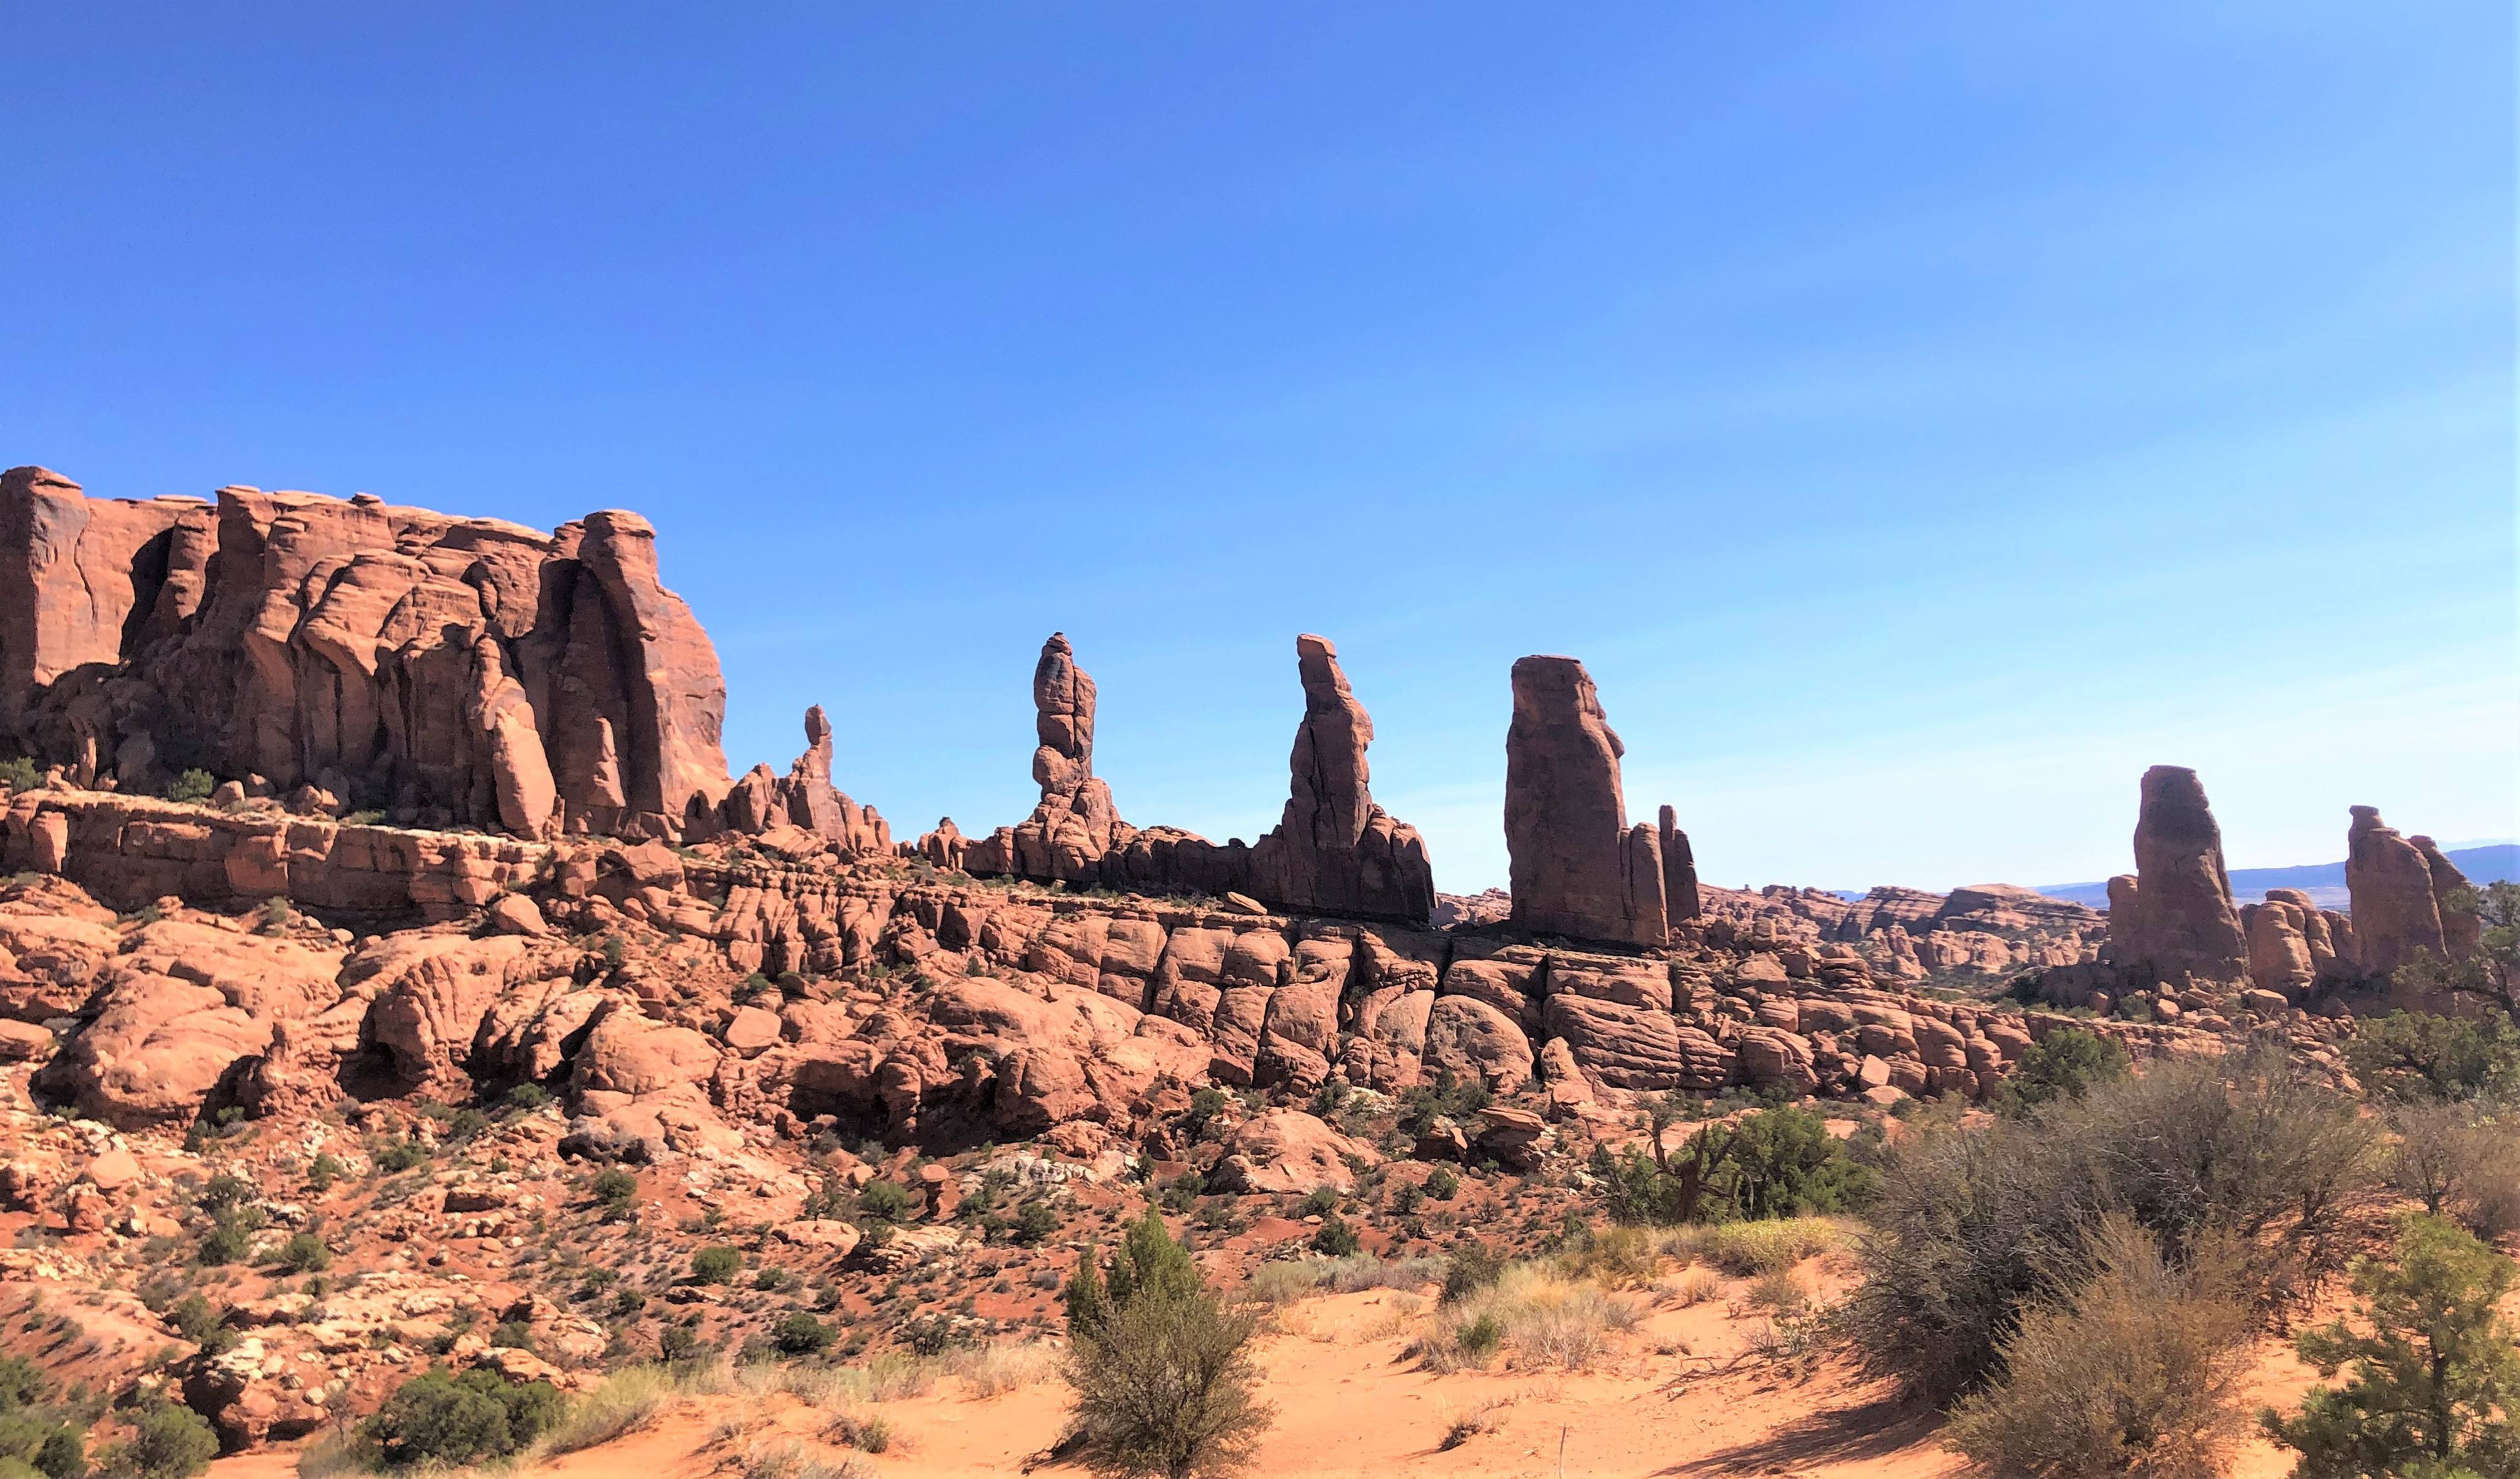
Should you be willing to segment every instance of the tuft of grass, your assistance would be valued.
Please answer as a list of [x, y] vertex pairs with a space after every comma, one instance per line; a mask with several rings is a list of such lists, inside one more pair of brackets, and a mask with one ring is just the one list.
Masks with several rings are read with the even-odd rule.
[[677, 1382], [674, 1373], [659, 1366], [644, 1365], [618, 1369], [573, 1401], [562, 1420], [545, 1438], [539, 1448], [545, 1455], [563, 1455], [596, 1446], [647, 1426], [666, 1400], [676, 1394]]
[[1571, 1277], [1552, 1262], [1508, 1265], [1495, 1281], [1444, 1306], [1434, 1331], [1413, 1349], [1423, 1367], [1433, 1372], [1484, 1367], [1501, 1347], [1510, 1347], [1520, 1367], [1584, 1370], [1608, 1353], [1612, 1333], [1633, 1327], [1643, 1312], [1638, 1302], [1611, 1293], [1594, 1279]]
[[1675, 1296], [1682, 1307], [1690, 1307], [1713, 1300], [1721, 1294], [1723, 1285], [1719, 1277], [1706, 1270], [1693, 1270], [1675, 1287]]
[[1495, 1431], [1498, 1425], [1497, 1412], [1509, 1404], [1509, 1399], [1498, 1398], [1448, 1418], [1444, 1435], [1438, 1444], [1439, 1451], [1449, 1452], [1462, 1446], [1472, 1438]]
[[1710, 1265], [1728, 1275], [1744, 1278], [1790, 1269], [1804, 1260], [1833, 1253], [1848, 1245], [1848, 1233], [1836, 1220], [1813, 1217], [1706, 1225], [1679, 1230], [1671, 1241], [1685, 1249], [1692, 1260]]
[[1801, 1311], [1810, 1303], [1810, 1289], [1793, 1268], [1782, 1268], [1762, 1275], [1754, 1280], [1744, 1294], [1744, 1302], [1751, 1308], [1781, 1314]]

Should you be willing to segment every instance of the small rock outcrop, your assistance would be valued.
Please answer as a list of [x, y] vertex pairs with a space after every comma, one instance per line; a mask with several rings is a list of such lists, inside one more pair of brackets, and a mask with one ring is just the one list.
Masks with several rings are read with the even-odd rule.
[[23, 752], [64, 767], [72, 781], [153, 792], [186, 768], [328, 796], [337, 809], [378, 811], [406, 826], [493, 828], [531, 837], [566, 832], [674, 837], [724, 794], [723, 684], [713, 647], [686, 605], [658, 582], [654, 529], [633, 513], [602, 511], [548, 534], [496, 519], [456, 517], [375, 499], [224, 487], [215, 502], [88, 500], [75, 482], [37, 467], [0, 474], [0, 726]]
[[1627, 825], [1619, 772], [1624, 746], [1608, 725], [1593, 681], [1579, 660], [1566, 656], [1535, 655], [1519, 659], [1512, 668], [1513, 716], [1508, 732], [1505, 828], [1508, 846], [1513, 923], [1535, 932], [1659, 947], [1668, 939], [1664, 867], [1655, 827]]
[[2141, 779], [2139, 817], [2134, 838], [2138, 874], [2110, 879], [2110, 930], [2120, 967], [2172, 984], [2186, 976], [2233, 985], [2246, 977], [2249, 950], [2232, 898], [2218, 828], [2194, 770], [2155, 765]]
[[832, 785], [832, 727], [822, 706], [814, 704], [803, 716], [807, 746], [784, 779], [775, 775], [766, 764], [758, 765], [735, 782], [709, 821], [689, 829], [695, 839], [718, 829], [741, 833], [763, 834], [784, 827], [793, 827], [828, 842], [843, 857], [888, 854], [894, 849], [888, 826], [872, 805], [860, 805]]

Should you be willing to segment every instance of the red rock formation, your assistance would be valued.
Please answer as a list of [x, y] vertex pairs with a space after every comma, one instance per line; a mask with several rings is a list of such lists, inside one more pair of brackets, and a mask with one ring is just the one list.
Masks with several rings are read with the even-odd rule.
[[2183, 976], [2235, 985], [2246, 976], [2247, 947], [2231, 896], [2217, 827], [2194, 770], [2155, 765], [2142, 778], [2139, 815], [2134, 841], [2138, 871], [2131, 889], [2123, 890], [2111, 879], [2110, 929], [2119, 965], [2172, 984]]
[[215, 511], [191, 503], [95, 501], [42, 469], [17, 469], [0, 479], [0, 718], [26, 751], [69, 767], [79, 781], [112, 776], [125, 791], [153, 789], [190, 766], [286, 792], [306, 784], [410, 824], [672, 836], [724, 794], [723, 688], [713, 649], [686, 605], [658, 583], [653, 529], [635, 515], [604, 511], [548, 535], [494, 519], [467, 519], [357, 498], [222, 488]]
[[705, 835], [721, 829], [742, 833], [762, 834], [780, 827], [793, 827], [828, 841], [843, 857], [888, 854], [894, 849], [887, 825], [872, 805], [860, 805], [832, 785], [832, 728], [822, 706], [809, 707], [803, 720], [808, 745], [784, 779], [775, 776], [767, 765], [758, 765], [734, 783], [708, 823], [689, 829], [692, 835]]
[[1698, 881], [1691, 847], [1687, 833], [1678, 828], [1675, 808], [1667, 805], [1660, 808], [1658, 823], [1659, 843], [1664, 874], [1665, 902], [1669, 921], [1674, 924], [1697, 920], [1703, 917]]
[[1435, 893], [1426, 849], [1417, 830], [1389, 815], [1371, 796], [1366, 751], [1373, 733], [1371, 718], [1353, 695], [1330, 642], [1316, 636], [1299, 634], [1295, 644], [1306, 707], [1290, 754], [1291, 791], [1280, 826], [1255, 845], [1247, 890], [1264, 902], [1291, 909], [1425, 922], [1432, 914]]
[[2482, 922], [2471, 902], [2465, 908], [2452, 900], [2459, 891], [2471, 888], [2470, 880], [2447, 857], [2430, 836], [2417, 835], [2408, 839], [2425, 858], [2441, 920], [2446, 954], [2452, 961], [2472, 958], [2480, 945]]
[[1660, 947], [1668, 938], [1662, 859], [1653, 827], [1627, 825], [1619, 776], [1623, 745], [1607, 724], [1590, 674], [1572, 657], [1534, 655], [1517, 660], [1512, 670], [1513, 712], [1507, 742], [1508, 768], [1505, 816], [1515, 924], [1536, 932]]
[[2424, 851], [2383, 823], [2375, 807], [2352, 806], [2346, 873], [2357, 945], [2357, 963], [2366, 976], [2383, 978], [2421, 950], [2441, 959], [2447, 950], [2443, 918], [2429, 863]]
[[1044, 648], [1034, 681], [1038, 740], [1032, 770], [1042, 798], [1026, 822], [974, 840], [947, 834], [948, 822], [911, 846], [913, 854], [982, 876], [1012, 875], [1045, 882], [1071, 881], [1149, 893], [1243, 893], [1273, 906], [1423, 923], [1435, 908], [1430, 865], [1419, 834], [1372, 802], [1366, 752], [1372, 735], [1371, 719], [1353, 696], [1329, 642], [1308, 634], [1297, 638], [1298, 668], [1307, 702], [1290, 756], [1291, 791], [1280, 826], [1248, 848], [1237, 839], [1221, 845], [1176, 828], [1135, 828], [1119, 818], [1106, 785], [1092, 774], [1096, 690], [1062, 634], [1054, 634]]

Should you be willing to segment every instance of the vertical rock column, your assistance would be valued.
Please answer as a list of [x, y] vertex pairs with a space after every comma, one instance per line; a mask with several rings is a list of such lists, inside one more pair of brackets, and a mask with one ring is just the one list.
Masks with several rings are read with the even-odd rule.
[[2118, 917], [2118, 889], [2112, 888], [2111, 923], [2122, 964], [2148, 968], [2160, 982], [2175, 983], [2183, 975], [2232, 985], [2245, 979], [2248, 951], [2231, 894], [2217, 825], [2194, 770], [2155, 765], [2142, 777], [2138, 821], [2134, 839], [2138, 870], [2133, 897], [2136, 929], [2125, 930]]
[[1263, 900], [1287, 907], [1398, 919], [1423, 925], [1431, 917], [1434, 895], [1431, 867], [1422, 839], [1416, 829], [1392, 817], [1372, 798], [1367, 749], [1373, 737], [1372, 721], [1352, 693], [1330, 641], [1305, 633], [1295, 639], [1305, 708], [1290, 751], [1290, 792], [1280, 827], [1254, 846], [1251, 886]]
[[1505, 814], [1514, 923], [1537, 932], [1652, 946], [1665, 944], [1668, 933], [1661, 850], [1652, 825], [1627, 826], [1620, 776], [1623, 745], [1605, 718], [1593, 681], [1578, 659], [1535, 654], [1518, 660], [1512, 668], [1513, 711], [1507, 741], [1508, 767]]
[[2444, 924], [2429, 864], [2422, 849], [2383, 823], [2375, 807], [2352, 806], [2346, 871], [2356, 940], [2356, 961], [2366, 976], [2385, 976], [2408, 961], [2419, 948], [2437, 958], [2447, 954]]
[[1702, 919], [1702, 912], [1692, 849], [1687, 833], [1678, 828], [1676, 809], [1666, 804], [1659, 809], [1658, 838], [1664, 881], [1665, 904], [1669, 922], [1675, 925]]

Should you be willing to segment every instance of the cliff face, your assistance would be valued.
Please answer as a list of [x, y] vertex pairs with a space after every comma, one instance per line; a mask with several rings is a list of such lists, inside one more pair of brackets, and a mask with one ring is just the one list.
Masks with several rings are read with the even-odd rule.
[[552, 532], [386, 505], [380, 499], [222, 488], [215, 502], [95, 500], [48, 470], [22, 467], [0, 476], [0, 727], [19, 748], [88, 783], [109, 779], [125, 790], [152, 790], [185, 768], [264, 781], [275, 793], [312, 786], [338, 805], [423, 825], [496, 828], [527, 836], [579, 831], [670, 837], [714, 808], [728, 787], [720, 738], [726, 697], [713, 647], [686, 605], [659, 584], [653, 529], [635, 514], [605, 510]]

